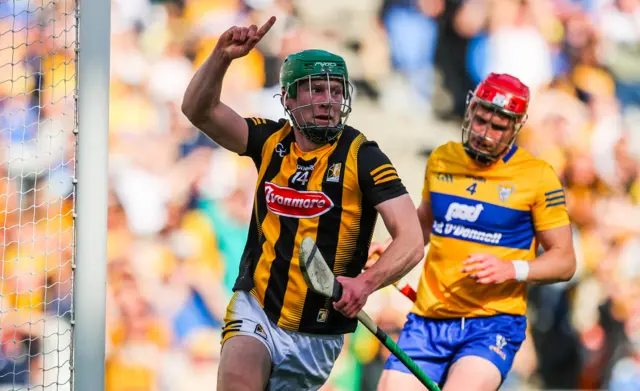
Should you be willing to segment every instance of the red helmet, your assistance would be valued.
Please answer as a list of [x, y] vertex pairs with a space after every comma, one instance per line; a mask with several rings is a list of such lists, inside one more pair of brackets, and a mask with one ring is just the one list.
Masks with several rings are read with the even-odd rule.
[[482, 81], [473, 92], [470, 91], [467, 100], [467, 107], [462, 127], [462, 140], [465, 150], [470, 157], [479, 162], [486, 165], [492, 164], [502, 157], [512, 146], [515, 141], [517, 134], [526, 120], [530, 94], [529, 88], [517, 78], [508, 74], [498, 74], [492, 73]]

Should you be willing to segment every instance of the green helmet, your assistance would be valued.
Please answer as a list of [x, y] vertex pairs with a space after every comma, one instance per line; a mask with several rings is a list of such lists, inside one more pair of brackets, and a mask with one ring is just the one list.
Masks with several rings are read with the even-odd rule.
[[[336, 81], [341, 82], [341, 99], [337, 100], [318, 102], [316, 98], [309, 97], [309, 104], [299, 105], [291, 109], [285, 105], [285, 111], [295, 125], [307, 139], [319, 145], [325, 144], [337, 138], [344, 128], [346, 121], [351, 110], [351, 103], [352, 87], [349, 82], [346, 64], [342, 57], [323, 50], [306, 50], [287, 56], [281, 68], [280, 75], [280, 82], [284, 97], [283, 103], [289, 98], [298, 99], [298, 84], [303, 81], [319, 80]], [[332, 125], [330, 119], [339, 114], [339, 120], [337, 125]], [[327, 119], [321, 119], [322, 123], [318, 123], [318, 115], [324, 115]], [[328, 83], [330, 98], [332, 85]], [[339, 104], [339, 113], [335, 112]], [[305, 108], [311, 108], [310, 112]], [[318, 114], [326, 112], [329, 114]], [[311, 89], [308, 94], [312, 94]]]

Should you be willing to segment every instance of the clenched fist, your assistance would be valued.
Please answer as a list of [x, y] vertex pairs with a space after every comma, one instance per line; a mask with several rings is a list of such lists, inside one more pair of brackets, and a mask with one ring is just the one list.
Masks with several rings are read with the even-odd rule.
[[272, 16], [259, 30], [255, 24], [248, 27], [243, 27], [233, 26], [222, 34], [214, 50], [219, 55], [230, 61], [247, 55], [265, 35], [269, 31], [276, 21], [276, 17]]

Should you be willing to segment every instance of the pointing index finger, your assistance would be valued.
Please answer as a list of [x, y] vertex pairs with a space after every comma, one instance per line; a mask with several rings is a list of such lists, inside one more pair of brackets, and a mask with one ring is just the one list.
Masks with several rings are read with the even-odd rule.
[[256, 32], [257, 37], [262, 38], [271, 28], [275, 23], [276, 22], [276, 18], [277, 17], [273, 16], [269, 18], [269, 19], [265, 24], [261, 26], [257, 33]]

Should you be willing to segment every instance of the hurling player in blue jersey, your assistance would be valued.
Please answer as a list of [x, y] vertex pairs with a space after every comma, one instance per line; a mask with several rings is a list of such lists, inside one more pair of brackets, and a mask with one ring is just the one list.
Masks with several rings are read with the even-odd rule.
[[[526, 284], [565, 281], [573, 276], [576, 266], [571, 230], [562, 186], [551, 166], [513, 143], [526, 119], [530, 96], [529, 88], [518, 79], [508, 74], [491, 74], [470, 94], [462, 128], [462, 142], [451, 142], [437, 148], [428, 159], [421, 204], [418, 209], [425, 240], [430, 246], [417, 291], [417, 298], [398, 341], [399, 346], [445, 391], [495, 391], [502, 384], [525, 337], [526, 325]], [[393, 355], [387, 362], [379, 384], [380, 391], [425, 389], [421, 383]], [[383, 252], [388, 242], [371, 246], [370, 254]], [[543, 254], [535, 257], [540, 244], [545, 250]]]

